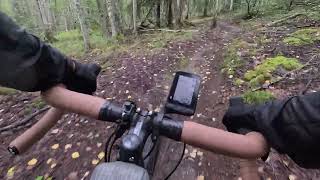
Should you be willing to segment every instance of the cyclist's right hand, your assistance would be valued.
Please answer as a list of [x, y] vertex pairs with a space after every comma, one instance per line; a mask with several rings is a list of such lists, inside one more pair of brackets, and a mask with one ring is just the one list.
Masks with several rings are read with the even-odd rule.
[[307, 168], [320, 168], [320, 157], [318, 154], [320, 151], [320, 146], [319, 142], [320, 136], [320, 92], [312, 94], [292, 97], [285, 100], [278, 100], [272, 101], [259, 105], [249, 105], [244, 103], [241, 98], [234, 98], [230, 99], [230, 106], [223, 119], [223, 122], [229, 131], [238, 133], [240, 129], [246, 129], [261, 132], [271, 146], [281, 153], [288, 154], [299, 166]]

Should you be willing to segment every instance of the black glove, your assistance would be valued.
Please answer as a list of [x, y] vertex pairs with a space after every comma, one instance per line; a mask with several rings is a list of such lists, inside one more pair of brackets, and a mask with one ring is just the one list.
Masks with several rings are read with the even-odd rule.
[[290, 157], [300, 166], [306, 168], [319, 168], [320, 166], [320, 116], [320, 93], [318, 92], [312, 94], [292, 97], [281, 101], [271, 101], [265, 104], [257, 105], [251, 105], [245, 104], [241, 98], [234, 98], [230, 99], [230, 106], [223, 119], [223, 123], [229, 131], [237, 133], [242, 129], [247, 129], [260, 132], [264, 135], [270, 145], [280, 153], [285, 153]]
[[96, 64], [83, 64], [79, 63], [74, 60], [66, 60], [68, 61], [66, 71], [63, 80], [63, 84], [67, 85], [67, 89], [78, 92], [87, 94], [91, 94], [96, 91], [97, 83], [97, 77], [101, 70], [101, 67]]

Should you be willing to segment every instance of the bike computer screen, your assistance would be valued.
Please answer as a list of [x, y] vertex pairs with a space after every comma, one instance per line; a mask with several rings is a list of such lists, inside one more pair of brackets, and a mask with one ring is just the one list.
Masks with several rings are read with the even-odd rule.
[[168, 113], [175, 113], [185, 115], [192, 115], [195, 113], [197, 102], [199, 92], [200, 82], [200, 77], [196, 75], [190, 73], [178, 71], [175, 75], [175, 77], [172, 85], [170, 91], [165, 108], [167, 114]]

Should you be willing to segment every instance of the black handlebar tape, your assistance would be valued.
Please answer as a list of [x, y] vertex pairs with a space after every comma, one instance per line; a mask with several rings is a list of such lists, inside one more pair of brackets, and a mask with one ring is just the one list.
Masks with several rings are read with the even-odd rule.
[[99, 115], [98, 119], [104, 121], [115, 122], [117, 120], [122, 118], [123, 110], [123, 108], [117, 105], [116, 105], [109, 101], [106, 101], [101, 108], [99, 112]]
[[159, 130], [160, 135], [162, 135], [174, 140], [179, 141], [181, 140], [181, 136], [184, 125], [184, 121], [175, 119], [167, 118], [169, 117], [165, 117], [160, 121], [158, 122], [157, 126]]

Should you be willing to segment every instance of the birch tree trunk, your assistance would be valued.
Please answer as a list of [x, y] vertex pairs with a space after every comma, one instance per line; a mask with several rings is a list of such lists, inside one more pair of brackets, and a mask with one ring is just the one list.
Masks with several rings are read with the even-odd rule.
[[108, 37], [109, 36], [108, 25], [108, 18], [107, 14], [106, 9], [107, 8], [104, 0], [96, 0], [99, 13], [100, 18], [100, 22], [102, 33], [104, 37]]
[[133, 33], [136, 34], [137, 32], [137, 0], [132, 0], [132, 3], [133, 7], [132, 5], [133, 10], [132, 13], [133, 11], [132, 17], [133, 15]]
[[115, 7], [113, 1], [114, 0], [106, 0], [107, 4], [108, 14], [110, 22], [111, 27], [112, 37], [113, 37], [117, 36], [119, 29], [119, 27], [117, 27], [116, 19], [115, 14]]
[[233, 10], [233, 6], [234, 0], [230, 0], [230, 4], [229, 9], [231, 12]]
[[84, 43], [84, 48], [86, 52], [88, 51], [90, 47], [89, 34], [87, 26], [85, 21], [84, 12], [83, 12], [80, 4], [80, 0], [74, 0], [75, 6], [75, 7], [77, 14], [81, 30]]

